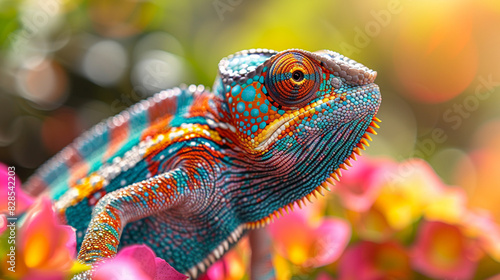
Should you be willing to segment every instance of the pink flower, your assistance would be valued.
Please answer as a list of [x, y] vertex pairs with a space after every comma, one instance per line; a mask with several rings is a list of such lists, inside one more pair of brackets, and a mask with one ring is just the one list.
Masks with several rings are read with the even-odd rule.
[[0, 214], [0, 234], [1, 236], [3, 232], [7, 229], [7, 225], [8, 223], [7, 218], [4, 214]]
[[341, 203], [348, 209], [358, 212], [363, 212], [368, 210], [372, 205], [376, 199], [386, 177], [386, 173], [397, 168], [396, 162], [389, 159], [380, 158], [376, 159], [372, 159], [367, 157], [363, 157], [354, 162], [353, 163], [353, 168], [343, 173], [343, 175], [335, 190], [341, 199]]
[[430, 277], [444, 279], [471, 279], [474, 274], [477, 265], [478, 253], [477, 245], [474, 240], [467, 237], [459, 226], [447, 224], [442, 222], [434, 221], [430, 222], [424, 222], [420, 227], [415, 245], [412, 250], [412, 267]]
[[114, 259], [110, 260], [99, 266], [93, 276], [93, 279], [98, 280], [153, 280], [184, 280], [188, 277], [178, 272], [162, 259], [155, 256], [154, 252], [148, 247], [144, 245], [134, 245], [121, 250]]
[[11, 170], [12, 168], [8, 167], [0, 162], [0, 213], [9, 213], [10, 217], [10, 210], [15, 208], [15, 215], [18, 215], [24, 212], [33, 202], [33, 198], [26, 194], [21, 188], [21, 182], [15, 174], [15, 169]]
[[322, 218], [317, 221], [313, 221], [311, 216], [307, 214], [314, 212], [307, 208], [314, 207], [310, 205], [303, 210], [296, 209], [295, 211], [282, 217], [268, 227], [278, 253], [296, 265], [300, 265], [306, 267], [320, 267], [331, 263], [337, 260], [342, 253], [349, 241], [351, 233], [348, 223], [343, 220], [335, 218]]
[[348, 248], [344, 253], [339, 263], [339, 279], [375, 280], [382, 279], [411, 279], [411, 274], [410, 261], [406, 251], [400, 244], [393, 241], [379, 244], [366, 241], [361, 242]]
[[500, 262], [500, 225], [495, 222], [493, 215], [489, 211], [485, 210], [469, 210], [462, 218], [462, 228], [466, 235], [477, 239], [479, 244], [483, 251], [490, 255], [494, 259], [498, 262]]
[[[73, 260], [76, 254], [76, 239], [74, 231], [70, 226], [60, 225], [54, 213], [49, 199], [42, 197], [36, 201], [27, 213], [24, 221], [21, 226], [17, 231], [16, 254], [16, 271], [12, 275], [6, 274], [18, 279], [28, 280], [31, 279], [63, 279], [69, 275], [74, 263]], [[18, 226], [21, 220], [16, 220]], [[2, 254], [2, 258], [7, 254]]]
[[324, 272], [322, 272], [318, 274], [316, 278], [316, 280], [333, 280], [333, 278], [331, 276]]

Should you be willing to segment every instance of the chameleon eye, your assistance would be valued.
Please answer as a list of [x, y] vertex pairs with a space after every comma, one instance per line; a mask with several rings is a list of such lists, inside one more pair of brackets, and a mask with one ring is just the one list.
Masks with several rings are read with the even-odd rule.
[[272, 99], [282, 106], [287, 107], [301, 107], [311, 100], [311, 98], [318, 89], [320, 84], [321, 70], [318, 65], [309, 58], [303, 54], [298, 52], [286, 52], [275, 58], [266, 75], [266, 85]]

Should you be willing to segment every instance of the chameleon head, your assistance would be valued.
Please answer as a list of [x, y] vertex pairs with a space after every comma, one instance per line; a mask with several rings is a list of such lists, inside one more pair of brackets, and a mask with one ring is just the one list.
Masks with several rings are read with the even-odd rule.
[[296, 147], [309, 147], [323, 138], [329, 142], [343, 140], [345, 148], [351, 150], [362, 141], [366, 131], [371, 131], [370, 125], [375, 117], [381, 102], [381, 97], [378, 86], [374, 83], [376, 72], [340, 54], [330, 51], [311, 52], [295, 49], [278, 52], [262, 49], [238, 52], [222, 60], [219, 65], [220, 79], [216, 79], [215, 90], [225, 102], [224, 109], [230, 117], [229, 121], [236, 129], [239, 144], [249, 152], [263, 154], [275, 148], [284, 149]]

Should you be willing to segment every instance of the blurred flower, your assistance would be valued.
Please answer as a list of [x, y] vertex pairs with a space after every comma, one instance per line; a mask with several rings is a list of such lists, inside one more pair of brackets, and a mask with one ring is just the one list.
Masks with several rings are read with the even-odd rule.
[[93, 279], [98, 280], [119, 280], [126, 279], [157, 280], [184, 280], [188, 277], [178, 272], [162, 259], [155, 256], [154, 252], [148, 247], [144, 245], [134, 245], [121, 250], [114, 259], [106, 262], [99, 267], [93, 275]]
[[465, 236], [462, 230], [457, 226], [435, 221], [425, 222], [420, 226], [416, 242], [413, 247], [411, 261], [414, 268], [427, 275], [434, 278], [459, 279], [471, 279], [476, 269], [478, 257], [477, 245], [474, 240]]
[[18, 229], [17, 248], [16, 271], [14, 275], [16, 279], [61, 279], [69, 275], [74, 263], [73, 259], [76, 255], [76, 239], [74, 229], [69, 226], [59, 224], [48, 198], [40, 197], [28, 211], [22, 226]]
[[472, 210], [463, 215], [461, 222], [462, 227], [464, 232], [468, 237], [475, 238], [478, 240], [480, 247], [494, 259], [498, 262], [500, 262], [500, 225], [495, 222], [493, 217], [490, 212], [483, 210]]
[[321, 274], [320, 272], [316, 278], [316, 280], [333, 280], [333, 278], [326, 273], [325, 272], [321, 272]]
[[379, 244], [366, 241], [363, 241], [348, 248], [343, 255], [339, 263], [339, 279], [355, 279], [359, 280], [382, 279], [411, 279], [411, 274], [410, 261], [407, 252], [400, 244], [393, 241]]
[[306, 267], [320, 267], [331, 263], [337, 260], [342, 253], [349, 241], [351, 233], [349, 225], [343, 220], [335, 218], [323, 218], [318, 221], [313, 221], [310, 214], [315, 212], [308, 209], [316, 204], [306, 206], [304, 210], [297, 209], [293, 212], [280, 218], [280, 219], [268, 227], [278, 253], [286, 258], [294, 264]]
[[[32, 198], [21, 190], [21, 182], [17, 176], [9, 177], [9, 170], [7, 166], [1, 163], [0, 164], [0, 213], [5, 213], [9, 212], [9, 206], [11, 206], [10, 210], [11, 209], [15, 209], [15, 214], [18, 215], [24, 212], [33, 202], [33, 198]], [[15, 191], [15, 196], [10, 194]], [[14, 205], [8, 203], [10, 202], [14, 202]], [[13, 198], [16, 200], [9, 200]]]
[[4, 214], [0, 214], [0, 235], [2, 235], [2, 234], [7, 228], [7, 222], [8, 224], [6, 216]]
[[440, 221], [453, 224], [458, 223], [462, 220], [467, 210], [466, 206], [467, 200], [466, 194], [464, 190], [459, 188], [443, 187], [438, 190], [435, 196], [430, 198], [428, 204], [424, 210], [424, 214], [427, 220], [431, 220]]
[[[471, 278], [475, 272], [476, 264], [484, 251], [496, 260], [500, 260], [500, 227], [487, 211], [467, 210], [467, 197], [464, 189], [446, 186], [425, 161], [418, 159], [412, 159], [398, 164], [388, 161], [377, 164], [362, 162], [359, 174], [347, 172], [343, 179], [347, 178], [346, 183], [342, 182], [337, 189], [342, 202], [348, 209], [345, 214], [353, 224], [356, 235], [365, 241], [386, 242], [394, 238], [412, 238], [412, 224], [424, 217], [425, 224], [417, 224], [419, 230], [417, 239], [412, 248], [412, 264], [414, 268], [431, 277], [467, 279]], [[352, 275], [347, 272], [341, 273], [341, 279], [348, 276], [357, 279], [365, 279], [377, 278], [378, 273], [372, 264], [367, 264], [366, 269], [355, 271]], [[357, 189], [364, 195], [368, 189], [375, 190], [370, 196], [375, 197], [373, 203], [366, 199], [355, 200], [349, 191]], [[348, 266], [349, 258], [356, 247], [347, 249], [341, 260], [341, 267]], [[351, 269], [341, 268], [342, 272]], [[363, 257], [357, 257], [360, 262]], [[361, 263], [353, 266], [363, 266]]]
[[423, 215], [432, 220], [438, 220], [450, 222], [457, 222], [465, 211], [466, 199], [465, 193], [460, 189], [447, 187], [424, 160], [416, 159], [411, 159], [401, 163], [397, 163], [393, 160], [387, 159], [371, 159], [365, 157], [359, 161], [360, 165], [346, 172], [336, 190], [342, 203], [348, 210], [347, 214], [361, 236], [373, 241], [382, 241], [387, 239], [393, 230], [401, 230], [417, 220]]
[[348, 171], [344, 173], [340, 182], [336, 187], [335, 191], [339, 196], [343, 205], [347, 208], [354, 211], [361, 212], [368, 210], [372, 206], [378, 195], [384, 179], [385, 179], [385, 173], [396, 169], [397, 165], [393, 160], [382, 158], [374, 159], [367, 157], [362, 157], [356, 162], [354, 162], [354, 167]]
[[385, 241], [390, 237], [393, 231], [383, 213], [379, 210], [373, 207], [373, 204], [379, 195], [381, 189], [388, 179], [391, 174], [397, 170], [397, 164], [394, 160], [383, 158], [376, 158], [362, 157], [355, 163], [353, 168], [344, 173], [340, 182], [336, 187], [335, 192], [339, 197], [341, 202], [347, 210], [346, 214], [359, 236], [366, 240], [377, 242]]
[[389, 240], [394, 234], [395, 230], [391, 227], [387, 221], [386, 217], [377, 209], [372, 207], [367, 211], [359, 213], [354, 211], [346, 211], [346, 215], [353, 226], [355, 232], [361, 239], [374, 242], [381, 242]]
[[276, 278], [278, 280], [286, 280], [291, 279], [294, 271], [294, 268], [297, 268], [296, 265], [292, 264], [286, 259], [280, 255], [278, 254], [274, 254], [272, 262], [275, 270]]
[[[445, 186], [438, 176], [434, 172], [432, 168], [424, 161], [419, 159], [411, 159], [398, 165], [396, 170], [395, 168], [391, 174], [387, 175], [386, 180], [374, 205], [386, 218], [390, 226], [397, 230], [401, 230], [417, 220], [424, 214], [426, 207], [432, 203], [433, 199], [437, 198]], [[434, 211], [432, 215], [439, 217], [439, 211]], [[446, 209], [439, 208], [440, 212]]]

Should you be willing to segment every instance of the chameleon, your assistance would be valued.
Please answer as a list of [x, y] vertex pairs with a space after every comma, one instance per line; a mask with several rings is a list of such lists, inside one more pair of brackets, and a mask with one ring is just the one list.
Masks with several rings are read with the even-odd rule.
[[313, 52], [297, 49], [278, 51], [263, 49], [252, 49], [238, 52], [221, 60], [218, 66], [218, 74], [211, 90], [201, 85], [182, 86], [162, 91], [99, 123], [76, 139], [37, 170], [25, 186], [33, 194], [49, 194], [61, 221], [75, 228], [79, 262], [94, 265], [113, 257], [122, 247], [133, 244], [145, 244], [177, 270], [192, 278], [197, 278], [251, 230], [261, 227], [321, 192], [341, 176], [341, 170], [346, 169], [371, 139], [368, 133], [374, 134], [380, 120], [376, 117], [381, 101], [380, 89], [374, 82], [377, 72], [341, 54], [327, 50]]

